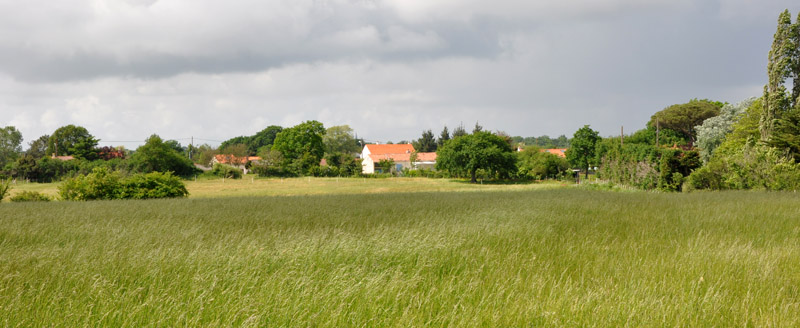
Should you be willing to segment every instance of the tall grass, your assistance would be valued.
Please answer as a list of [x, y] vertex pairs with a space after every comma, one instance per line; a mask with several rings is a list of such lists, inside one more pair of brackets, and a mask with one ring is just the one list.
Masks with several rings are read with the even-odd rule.
[[27, 203], [0, 204], [0, 326], [545, 326], [800, 326], [800, 199], [794, 194], [740, 192], [677, 194], [619, 193], [567, 189], [470, 193], [403, 193], [275, 197], [208, 198], [169, 200]]

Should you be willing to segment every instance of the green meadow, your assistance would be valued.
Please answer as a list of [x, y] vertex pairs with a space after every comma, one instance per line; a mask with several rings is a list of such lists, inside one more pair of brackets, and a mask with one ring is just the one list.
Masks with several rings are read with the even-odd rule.
[[[540, 326], [628, 326], [632, 327], [711, 326], [800, 327], [800, 197], [795, 193], [739, 192], [689, 193], [607, 192], [557, 185], [473, 185], [443, 180], [383, 179], [281, 179], [188, 182], [191, 198], [169, 200], [18, 203], [0, 203], [0, 327], [146, 326], [313, 326], [336, 327], [480, 326], [499, 327]], [[55, 186], [35, 186], [42, 192], [55, 192]]]

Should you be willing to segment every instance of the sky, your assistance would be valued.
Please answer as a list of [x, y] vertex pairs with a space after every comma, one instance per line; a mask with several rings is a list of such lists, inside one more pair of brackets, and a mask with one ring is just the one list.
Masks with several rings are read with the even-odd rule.
[[362, 138], [371, 142], [413, 140], [430, 128], [437, 136], [445, 125], [451, 130], [461, 124], [470, 131], [477, 121], [486, 129], [515, 136], [568, 135], [587, 124], [605, 136], [642, 129], [652, 114], [668, 106], [695, 98], [734, 102], [760, 95], [766, 80], [766, 60], [779, 13], [788, 8], [795, 19], [800, 8], [796, 0], [741, 0], [719, 1], [657, 0], [486, 1], [468, 0], [143, 0], [0, 0], [0, 126], [12, 125], [22, 132], [25, 144], [66, 124], [82, 125], [105, 145], [139, 146], [151, 134], [188, 143], [213, 145], [235, 136], [252, 135], [270, 125], [291, 126], [307, 120], [318, 120], [327, 127], [347, 124]]

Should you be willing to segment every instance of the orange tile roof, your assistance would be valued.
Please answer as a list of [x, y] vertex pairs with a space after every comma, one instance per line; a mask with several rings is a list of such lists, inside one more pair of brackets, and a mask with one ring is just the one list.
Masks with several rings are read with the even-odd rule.
[[[410, 161], [411, 153], [396, 153], [392, 154], [370, 154], [370, 159], [375, 162], [379, 162], [381, 160], [386, 160], [390, 159], [396, 162], [406, 162]], [[427, 162], [436, 160], [436, 152], [429, 152], [427, 153], [417, 153], [417, 162]]]
[[564, 158], [566, 157], [565, 152], [568, 149], [540, 149], [541, 152], [545, 152], [553, 154], [558, 156]]
[[415, 151], [413, 145], [409, 144], [368, 144], [364, 146], [370, 150], [370, 154], [395, 154], [410, 153]]
[[221, 154], [219, 155], [215, 155], [217, 162], [224, 164], [229, 164], [233, 162], [238, 162], [243, 164], [249, 161], [252, 161], [261, 160], [261, 158], [257, 156], [236, 157], [236, 156], [225, 154]]

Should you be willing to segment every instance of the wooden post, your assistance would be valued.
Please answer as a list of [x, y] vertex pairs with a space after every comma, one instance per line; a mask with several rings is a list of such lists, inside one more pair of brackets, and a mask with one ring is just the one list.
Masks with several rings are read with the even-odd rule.
[[656, 117], [657, 124], [656, 139], [656, 146], [658, 147], [660, 146], [659, 141], [660, 128], [659, 125], [659, 119], [660, 118]]
[[621, 140], [621, 146], [624, 146], [624, 126], [621, 126], [621, 132], [620, 136]]

